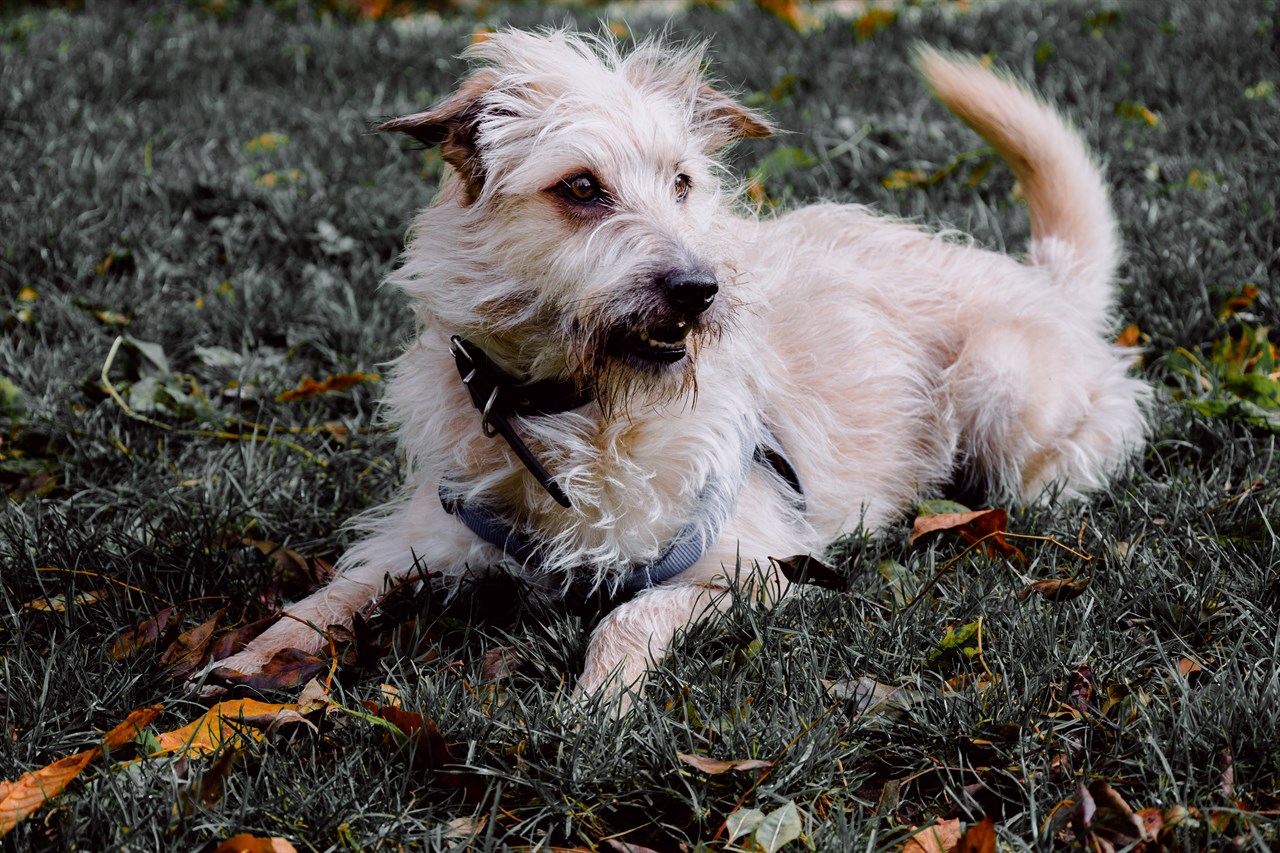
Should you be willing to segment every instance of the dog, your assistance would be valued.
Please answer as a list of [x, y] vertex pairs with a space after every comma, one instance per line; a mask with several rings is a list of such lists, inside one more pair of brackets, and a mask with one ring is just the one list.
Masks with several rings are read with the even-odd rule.
[[1012, 79], [970, 58], [917, 47], [915, 65], [938, 99], [986, 140], [1015, 173], [1029, 209], [1033, 237], [1022, 261], [852, 205], [819, 204], [769, 218], [749, 214], [717, 157], [733, 142], [772, 134], [771, 122], [702, 79], [703, 48], [648, 41], [623, 51], [609, 36], [504, 30], [467, 49], [473, 68], [454, 93], [430, 109], [379, 125], [439, 149], [449, 168], [432, 205], [418, 215], [393, 280], [415, 307], [417, 335], [394, 366], [386, 395], [407, 470], [402, 496], [359, 523], [365, 535], [340, 561], [335, 578], [220, 667], [253, 674], [282, 648], [319, 649], [327, 626], [348, 623], [393, 580], [428, 571], [450, 582], [497, 565], [558, 591], [601, 588], [626, 599], [600, 621], [590, 640], [577, 696], [626, 698], [684, 625], [723, 606], [736, 567], [761, 566], [753, 598], [767, 599], [787, 586], [768, 558], [820, 552], [844, 532], [881, 526], [967, 469], [1003, 499], [1034, 500], [1097, 490], [1145, 444], [1148, 386], [1126, 372], [1133, 355], [1109, 338], [1119, 241], [1106, 187], [1082, 140], [1058, 113]]

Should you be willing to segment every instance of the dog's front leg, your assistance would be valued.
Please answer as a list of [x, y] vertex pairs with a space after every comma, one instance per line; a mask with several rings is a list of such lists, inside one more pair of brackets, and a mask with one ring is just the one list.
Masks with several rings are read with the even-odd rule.
[[628, 704], [624, 691], [637, 687], [647, 671], [659, 662], [679, 629], [712, 611], [719, 612], [727, 603], [726, 587], [703, 583], [687, 583], [649, 589], [640, 593], [611, 612], [596, 628], [589, 643], [584, 670], [574, 693], [579, 700], [616, 696], [624, 709]]
[[443, 511], [433, 484], [425, 487], [370, 525], [370, 534], [344, 554], [333, 581], [287, 608], [279, 621], [232, 656], [212, 663], [189, 681], [190, 688], [202, 687], [206, 672], [222, 667], [244, 674], [256, 674], [283, 648], [314, 652], [327, 645], [329, 626], [350, 626], [356, 613], [369, 607], [391, 585], [418, 572], [458, 575], [470, 564], [486, 566], [500, 559], [495, 548], [479, 541], [466, 527]]

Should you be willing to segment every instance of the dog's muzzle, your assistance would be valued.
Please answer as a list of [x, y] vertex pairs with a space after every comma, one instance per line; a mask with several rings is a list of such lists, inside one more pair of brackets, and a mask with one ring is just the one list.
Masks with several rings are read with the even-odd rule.
[[677, 269], [657, 277], [654, 283], [663, 306], [657, 316], [641, 323], [622, 338], [621, 343], [627, 351], [645, 361], [662, 364], [679, 362], [688, 354], [687, 338], [702, 316], [713, 304], [720, 287], [713, 272], [701, 269]]

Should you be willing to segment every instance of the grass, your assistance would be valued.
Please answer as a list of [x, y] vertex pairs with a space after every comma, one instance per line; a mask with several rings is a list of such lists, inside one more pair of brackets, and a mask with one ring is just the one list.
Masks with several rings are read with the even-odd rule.
[[[660, 850], [727, 849], [729, 814], [798, 806], [804, 835], [787, 849], [898, 849], [912, 825], [989, 815], [1008, 849], [1071, 847], [1068, 815], [1080, 785], [1105, 780], [1134, 808], [1189, 810], [1164, 843], [1188, 850], [1274, 846], [1280, 802], [1280, 555], [1274, 347], [1280, 246], [1280, 4], [1267, 0], [1010, 3], [911, 7], [866, 40], [839, 22], [805, 35], [751, 6], [695, 7], [668, 24], [675, 35], [712, 37], [715, 75], [793, 132], [738, 148], [735, 167], [760, 179], [766, 202], [787, 206], [819, 198], [865, 201], [887, 212], [951, 224], [1018, 252], [1028, 229], [1006, 171], [922, 92], [906, 61], [916, 39], [995, 56], [1072, 113], [1105, 163], [1128, 247], [1118, 325], [1136, 324], [1148, 378], [1161, 389], [1149, 452], [1109, 492], [1084, 503], [1010, 508], [1012, 532], [1061, 541], [1016, 539], [1031, 561], [1024, 572], [945, 537], [908, 546], [906, 522], [830, 555], [850, 579], [848, 590], [797, 589], [770, 612], [737, 606], [723, 622], [691, 628], [625, 721], [576, 717], [562, 697], [579, 668], [593, 615], [506, 585], [444, 605], [419, 590], [394, 595], [337, 679], [331, 698], [353, 712], [396, 691], [403, 709], [436, 721], [455, 773], [425, 744], [397, 746], [370, 720], [340, 710], [207, 757], [100, 761], [0, 843], [10, 850], [210, 850], [237, 832], [289, 838], [302, 851], [640, 845]], [[174, 633], [118, 661], [109, 652], [120, 635], [175, 602], [185, 631], [227, 607], [221, 630], [258, 618], [308, 583], [242, 539], [271, 543], [330, 561], [349, 543], [341, 523], [391, 493], [398, 475], [392, 440], [376, 425], [377, 382], [291, 402], [276, 399], [307, 377], [376, 372], [412, 331], [399, 295], [380, 288], [414, 209], [430, 201], [440, 161], [365, 132], [373, 119], [418, 109], [450, 91], [474, 20], [458, 17], [411, 28], [245, 6], [223, 17], [177, 2], [8, 11], [0, 21], [0, 184], [0, 369], [6, 502], [0, 513], [0, 776], [10, 780], [91, 745], [136, 707], [163, 705], [152, 734], [177, 728], [202, 713], [160, 660]], [[829, 692], [861, 677], [905, 688], [887, 710], [868, 711]], [[1059, 603], [1015, 596], [1027, 579], [1092, 575], [1083, 596]], [[519, 6], [503, 21], [594, 25], [594, 12]], [[981, 654], [934, 654], [949, 628], [981, 620]], [[773, 761], [769, 770], [705, 774], [676, 754]], [[485, 653], [514, 646], [524, 658], [514, 672], [494, 677]], [[102, 370], [117, 336], [127, 337], [107, 377], [135, 418], [104, 390]], [[919, 607], [902, 604], [938, 576]], [[636, 16], [639, 34], [665, 22]], [[899, 565], [896, 585], [877, 569]]]

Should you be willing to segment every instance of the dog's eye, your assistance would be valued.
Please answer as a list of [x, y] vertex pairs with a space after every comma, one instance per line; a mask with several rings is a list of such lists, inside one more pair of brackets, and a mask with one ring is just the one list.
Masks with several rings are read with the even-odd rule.
[[581, 203], [592, 203], [604, 201], [604, 193], [595, 177], [587, 173], [583, 173], [567, 179], [561, 183], [566, 194], [574, 201]]
[[691, 180], [687, 175], [681, 174], [677, 174], [674, 183], [674, 192], [676, 201], [681, 202], [685, 199], [691, 187]]

